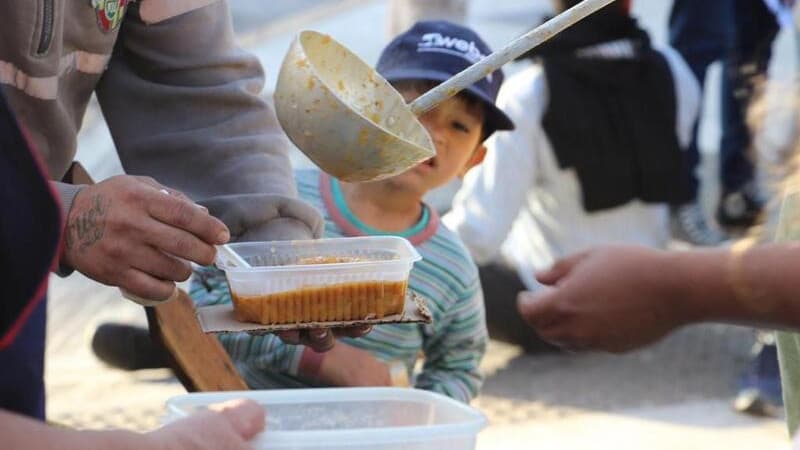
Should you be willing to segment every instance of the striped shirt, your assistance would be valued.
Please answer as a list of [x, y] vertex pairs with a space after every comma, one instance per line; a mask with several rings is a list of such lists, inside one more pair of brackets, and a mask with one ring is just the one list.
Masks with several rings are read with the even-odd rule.
[[[435, 211], [426, 206], [419, 222], [402, 233], [383, 233], [364, 224], [348, 208], [337, 181], [317, 171], [299, 171], [296, 175], [300, 196], [321, 211], [325, 220], [325, 238], [387, 234], [405, 237], [415, 246], [423, 259], [415, 264], [410, 274], [409, 288], [426, 298], [433, 316], [432, 324], [394, 324], [377, 326], [369, 335], [356, 339], [342, 338], [342, 342], [368, 351], [383, 362], [398, 361], [404, 364], [415, 387], [435, 391], [466, 403], [477, 395], [483, 380], [478, 367], [485, 352], [488, 335], [486, 330], [483, 300], [477, 269], [457, 235], [441, 224]], [[220, 336], [221, 343], [231, 355], [239, 371], [252, 388], [298, 387], [313, 386], [313, 382], [298, 377], [298, 368], [304, 347], [286, 344], [273, 335], [255, 336], [244, 334], [232, 334]], [[223, 275], [211, 267], [197, 270], [192, 282], [191, 295], [199, 306], [230, 302], [230, 295]], [[413, 373], [420, 352], [425, 356], [420, 373]]]

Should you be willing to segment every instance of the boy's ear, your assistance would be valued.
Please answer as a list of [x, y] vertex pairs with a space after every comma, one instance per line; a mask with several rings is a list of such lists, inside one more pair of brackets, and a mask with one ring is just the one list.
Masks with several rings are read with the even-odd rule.
[[481, 144], [475, 150], [470, 158], [466, 163], [462, 169], [458, 174], [459, 178], [463, 178], [469, 170], [478, 165], [483, 161], [487, 153], [487, 149], [485, 145]]

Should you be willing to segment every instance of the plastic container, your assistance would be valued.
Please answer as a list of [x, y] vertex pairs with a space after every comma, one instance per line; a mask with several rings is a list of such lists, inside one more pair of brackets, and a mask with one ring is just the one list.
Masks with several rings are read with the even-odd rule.
[[251, 442], [256, 450], [320, 449], [381, 450], [474, 450], [477, 434], [488, 424], [485, 416], [477, 410], [442, 395], [422, 390], [395, 388], [332, 388], [316, 389], [276, 390], [186, 394], [167, 401], [166, 423], [204, 409], [210, 404], [241, 398], [250, 398], [267, 408], [267, 430], [259, 435]]
[[[252, 267], [244, 267], [231, 262], [222, 255], [218, 255], [217, 266], [225, 271], [235, 302], [240, 298], [269, 298], [266, 304], [274, 307], [264, 309], [264, 323], [285, 323], [300, 322], [289, 318], [299, 317], [294, 311], [301, 311], [300, 296], [306, 302], [305, 311], [310, 311], [309, 303], [315, 299], [332, 300], [328, 297], [343, 297], [356, 298], [359, 293], [365, 296], [360, 303], [351, 309], [335, 311], [327, 310], [302, 320], [309, 322], [365, 319], [359, 314], [369, 315], [366, 305], [381, 296], [392, 299], [391, 306], [401, 312], [404, 304], [408, 278], [413, 264], [421, 258], [417, 251], [406, 239], [389, 236], [311, 240], [305, 241], [254, 242], [230, 244], [230, 248], [241, 256]], [[326, 263], [312, 263], [318, 258], [357, 258], [352, 262]], [[315, 290], [312, 294], [302, 296], [310, 290]]]

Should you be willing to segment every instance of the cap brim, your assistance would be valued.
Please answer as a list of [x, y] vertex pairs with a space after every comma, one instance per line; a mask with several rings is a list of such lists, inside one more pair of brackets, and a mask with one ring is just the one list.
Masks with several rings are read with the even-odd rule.
[[[471, 85], [464, 90], [468, 92], [482, 101], [487, 107], [486, 111], [488, 115], [486, 119], [486, 123], [490, 129], [487, 136], [494, 131], [516, 129], [513, 121], [500, 109], [495, 105], [494, 100], [473, 85]], [[387, 81], [391, 82], [409, 80], [426, 80], [443, 82], [451, 78], [454, 74], [431, 70], [390, 70], [381, 74]]]

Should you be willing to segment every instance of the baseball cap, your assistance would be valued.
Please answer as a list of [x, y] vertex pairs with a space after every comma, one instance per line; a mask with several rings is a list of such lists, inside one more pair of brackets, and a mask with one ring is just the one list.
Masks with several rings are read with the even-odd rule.
[[[471, 29], [446, 21], [420, 21], [391, 41], [383, 51], [375, 69], [389, 82], [409, 80], [426, 80], [443, 82], [492, 53], [487, 44]], [[486, 105], [486, 116], [485, 120], [487, 135], [498, 130], [513, 130], [514, 125], [511, 119], [495, 105], [498, 93], [504, 79], [503, 71], [497, 70], [464, 89]]]

